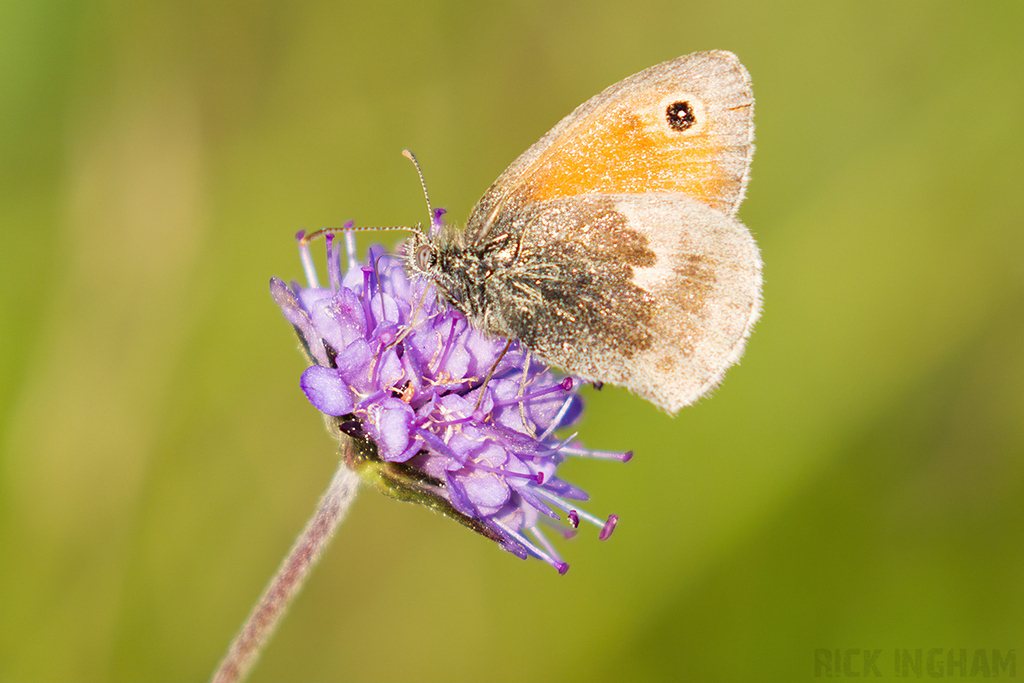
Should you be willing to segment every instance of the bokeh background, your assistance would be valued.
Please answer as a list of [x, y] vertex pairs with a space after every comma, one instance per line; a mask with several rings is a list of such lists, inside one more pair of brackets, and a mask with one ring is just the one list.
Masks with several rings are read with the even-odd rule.
[[[1024, 11], [1021, 2], [611, 2], [588, 3], [2, 2], [0, 21], [0, 681], [204, 681], [305, 521], [336, 466], [334, 444], [297, 386], [303, 363], [291, 330], [271, 301], [267, 280], [302, 276], [292, 233], [354, 220], [363, 225], [411, 224], [426, 215], [418, 181], [401, 148], [418, 153], [434, 201], [459, 222], [502, 169], [573, 107], [624, 76], [687, 52], [718, 48], [738, 53], [754, 78], [758, 148], [743, 217], [764, 249], [766, 310], [742, 362], [715, 394], [672, 419], [620, 389], [591, 392], [581, 434], [590, 447], [636, 451], [631, 463], [569, 462], [564, 476], [592, 493], [591, 512], [622, 516], [614, 538], [601, 544], [592, 530], [560, 546], [573, 568], [564, 578], [540, 562], [522, 562], [431, 512], [364, 491], [251, 677], [252, 681], [516, 681], [809, 680], [830, 671], [815, 668], [816, 650], [883, 650], [878, 670], [892, 678], [894, 650], [957, 652], [996, 649], [1024, 672]], [[856, 652], [845, 675], [864, 672]]]

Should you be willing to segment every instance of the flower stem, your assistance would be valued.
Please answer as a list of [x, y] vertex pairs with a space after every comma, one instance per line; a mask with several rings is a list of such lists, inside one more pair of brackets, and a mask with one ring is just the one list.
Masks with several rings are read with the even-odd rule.
[[360, 478], [346, 466], [346, 451], [352, 448], [350, 441], [346, 440], [341, 443], [341, 463], [316, 510], [249, 616], [211, 679], [212, 683], [234, 683], [243, 680], [256, 660], [262, 647], [269, 639], [291, 601], [300, 589], [309, 571], [316, 563], [354, 499]]

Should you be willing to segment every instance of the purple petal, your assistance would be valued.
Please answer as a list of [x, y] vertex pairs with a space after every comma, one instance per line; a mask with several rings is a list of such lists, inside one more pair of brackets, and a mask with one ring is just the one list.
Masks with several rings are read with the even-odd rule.
[[407, 459], [416, 453], [408, 453], [410, 442], [410, 431], [415, 415], [411, 407], [401, 399], [387, 398], [370, 406], [367, 412], [367, 419], [364, 425], [368, 433], [377, 445], [381, 458], [387, 461], [397, 461], [403, 456]]
[[373, 355], [368, 342], [364, 339], [358, 339], [349, 345], [338, 350], [338, 354], [335, 360], [339, 376], [351, 385], [365, 390], [369, 387], [367, 373], [366, 371], [372, 361]]
[[300, 386], [311, 403], [319, 410], [325, 414], [333, 416], [340, 416], [352, 412], [354, 405], [352, 394], [349, 388], [340, 378], [336, 370], [318, 365], [314, 365], [305, 370], [300, 380]]
[[497, 475], [487, 472], [474, 472], [468, 475], [455, 475], [454, 478], [460, 482], [478, 515], [487, 515], [496, 513], [509, 499], [511, 493], [508, 486]]

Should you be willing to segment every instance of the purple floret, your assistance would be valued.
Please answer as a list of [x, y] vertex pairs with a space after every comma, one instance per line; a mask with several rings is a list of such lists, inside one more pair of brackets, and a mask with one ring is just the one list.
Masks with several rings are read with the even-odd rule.
[[272, 295], [297, 333], [311, 364], [301, 377], [300, 386], [311, 403], [324, 414], [329, 428], [338, 438], [354, 440], [348, 463], [388, 495], [429, 506], [490, 538], [518, 556], [542, 558], [564, 574], [568, 567], [538, 527], [538, 521], [566, 520], [568, 536], [581, 520], [596, 523], [605, 539], [616, 521], [614, 514], [606, 521], [584, 512], [569, 501], [587, 501], [586, 493], [556, 477], [557, 466], [571, 454], [626, 461], [628, 454], [586, 451], [570, 438], [561, 440], [553, 434], [577, 421], [583, 405], [572, 378], [559, 378], [529, 355], [518, 341], [490, 338], [471, 327], [460, 313], [439, 304], [432, 281], [408, 278], [400, 259], [375, 246], [362, 266], [355, 262], [352, 235], [346, 232], [349, 269], [341, 273], [341, 250], [331, 234], [327, 238], [329, 287], [320, 288], [307, 242], [299, 242], [309, 288], [271, 279]]

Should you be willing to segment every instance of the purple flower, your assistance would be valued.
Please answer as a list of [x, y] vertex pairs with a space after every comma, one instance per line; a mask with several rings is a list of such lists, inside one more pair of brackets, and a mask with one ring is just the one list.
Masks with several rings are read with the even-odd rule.
[[422, 279], [410, 281], [400, 259], [374, 246], [364, 266], [356, 262], [351, 231], [346, 233], [348, 270], [342, 275], [340, 242], [327, 234], [328, 287], [320, 288], [308, 244], [299, 243], [309, 288], [272, 278], [270, 292], [297, 333], [310, 364], [299, 383], [310, 402], [324, 414], [328, 427], [338, 438], [353, 440], [347, 464], [387, 495], [428, 506], [486, 536], [521, 558], [537, 556], [564, 573], [568, 568], [538, 526], [565, 517], [564, 535], [571, 536], [581, 519], [598, 525], [602, 541], [610, 535], [618, 518], [613, 514], [604, 521], [579, 509], [574, 502], [588, 500], [588, 494], [555, 476], [558, 465], [570, 454], [628, 461], [632, 453], [608, 453], [585, 450], [570, 437], [560, 440], [553, 433], [576, 422], [583, 406], [572, 378], [556, 378], [548, 368], [530, 358], [517, 341], [490, 338], [470, 327], [459, 312], [439, 305], [433, 283]]

